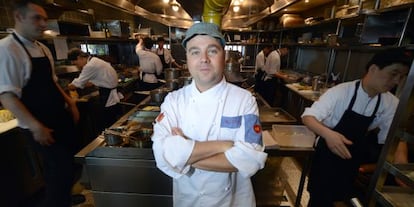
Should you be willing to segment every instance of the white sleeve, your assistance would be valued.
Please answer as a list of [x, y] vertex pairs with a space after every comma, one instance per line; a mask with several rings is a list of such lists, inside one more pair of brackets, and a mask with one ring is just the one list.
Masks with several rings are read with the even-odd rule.
[[173, 62], [175, 62], [174, 58], [173, 58], [171, 53], [168, 49], [164, 49], [164, 57], [167, 64], [169, 64]]
[[246, 107], [243, 121], [244, 125], [240, 130], [243, 130], [237, 135], [242, 134], [234, 141], [234, 146], [225, 152], [225, 156], [232, 165], [237, 168], [241, 175], [245, 177], [249, 177], [255, 174], [258, 170], [263, 168], [267, 157], [267, 153], [263, 152], [264, 150], [263, 142], [261, 132], [262, 134], [259, 120], [257, 104], [253, 96], [244, 107]]
[[171, 128], [177, 125], [178, 122], [174, 110], [175, 103], [169, 94], [165, 99], [164, 103], [161, 106], [161, 110], [160, 114], [157, 118], [154, 127], [154, 133], [152, 137], [153, 145], [153, 150], [157, 165], [159, 169], [168, 175], [174, 178], [177, 178], [185, 174], [190, 170], [190, 166], [186, 164], [193, 150], [195, 143], [195, 141], [184, 138], [180, 136], [175, 136], [171, 134]]
[[337, 102], [342, 100], [341, 96], [343, 97], [341, 92], [344, 92], [338, 87], [334, 87], [330, 89], [329, 89], [323, 94], [320, 96], [318, 100], [314, 102], [311, 106], [306, 108], [301, 116], [302, 117], [307, 116], [311, 116], [315, 117], [318, 121], [322, 121], [328, 117], [331, 116], [337, 103]]
[[380, 100], [385, 103], [384, 111], [381, 113], [377, 113], [377, 115], [374, 121], [370, 127], [371, 129], [377, 127], [381, 130], [379, 131], [378, 136], [378, 143], [380, 144], [384, 144], [386, 139], [392, 122], [398, 105], [399, 100], [395, 97], [393, 96], [392, 95], [391, 100]]
[[256, 58], [255, 65], [255, 71], [257, 72], [258, 70], [262, 70], [264, 66], [264, 55], [261, 54], [263, 53], [259, 53]]
[[159, 57], [155, 55], [154, 61], [155, 60], [154, 64], [155, 64], [156, 73], [159, 75], [162, 73], [163, 67], [162, 63]]
[[78, 88], [84, 88], [85, 84], [89, 81], [94, 77], [96, 72], [95, 71], [93, 66], [91, 66], [85, 65], [80, 74], [78, 78], [75, 78], [72, 82], [72, 84], [76, 86]]

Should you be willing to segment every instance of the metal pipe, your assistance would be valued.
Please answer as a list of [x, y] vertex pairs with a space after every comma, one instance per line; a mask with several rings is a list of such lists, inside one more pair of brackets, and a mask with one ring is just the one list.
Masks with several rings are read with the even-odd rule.
[[206, 0], [204, 1], [203, 14], [203, 22], [207, 22], [216, 24], [220, 26], [221, 28], [221, 23], [222, 17], [224, 13], [223, 10], [229, 7], [231, 0]]

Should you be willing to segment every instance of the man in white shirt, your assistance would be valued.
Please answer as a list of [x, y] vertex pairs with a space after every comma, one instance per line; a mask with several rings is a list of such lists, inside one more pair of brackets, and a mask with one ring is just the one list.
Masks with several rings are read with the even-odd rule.
[[68, 60], [73, 64], [77, 66], [81, 71], [78, 77], [73, 80], [68, 86], [68, 90], [74, 90], [78, 88], [82, 89], [91, 83], [99, 88], [99, 100], [101, 109], [103, 113], [103, 117], [104, 121], [102, 129], [109, 127], [121, 116], [120, 107], [118, 104], [123, 97], [117, 91], [118, 81], [118, 77], [117, 73], [110, 63], [96, 57], [93, 57], [77, 48], [72, 48], [68, 53]]
[[169, 50], [165, 48], [164, 47], [165, 42], [164, 37], [159, 37], [157, 40], [158, 48], [153, 48], [152, 51], [159, 56], [160, 59], [163, 65], [163, 67], [164, 69], [172, 67], [181, 68], [183, 67], [177, 63], [173, 57], [170, 50]]
[[[79, 113], [76, 105], [76, 101], [70, 98], [57, 83], [57, 78], [54, 72], [54, 60], [50, 50], [36, 39], [40, 38], [47, 27], [47, 15], [45, 10], [33, 0], [13, 0], [12, 4], [15, 27], [15, 32], [0, 40], [0, 101], [3, 107], [11, 111], [16, 118], [26, 141], [30, 145], [25, 147], [24, 155], [32, 157], [30, 161], [41, 159], [43, 166], [41, 175], [36, 175], [45, 181], [45, 191], [42, 206], [49, 207], [71, 207], [71, 190], [74, 178], [74, 155], [77, 149], [76, 143], [77, 139], [75, 125], [79, 119]], [[8, 197], [7, 189], [14, 189], [8, 183], [9, 176], [4, 176], [5, 180], [3, 185], [2, 206], [21, 206], [22, 197], [16, 198], [14, 194]], [[7, 173], [8, 166], [3, 166], [2, 173]], [[26, 180], [21, 180], [21, 185], [27, 185]], [[32, 151], [40, 152], [40, 156]], [[19, 183], [12, 183], [20, 187]], [[30, 206], [36, 205], [29, 202]], [[9, 199], [14, 201], [9, 203]]]
[[136, 47], [136, 54], [138, 55], [141, 75], [141, 80], [139, 88], [141, 90], [151, 90], [159, 87], [162, 85], [158, 81], [157, 76], [160, 76], [163, 70], [163, 66], [161, 61], [159, 57], [154, 53], [150, 51], [153, 45], [153, 41], [148, 37], [143, 38], [139, 38], [139, 41]]
[[271, 45], [267, 45], [263, 47], [263, 49], [256, 55], [255, 66], [255, 75], [254, 73], [255, 81], [255, 91], [258, 92], [263, 90], [263, 85], [264, 79], [266, 76], [266, 74], [264, 70], [264, 66], [266, 62], [266, 59], [269, 54], [272, 50], [272, 46]]
[[232, 207], [255, 207], [255, 197], [250, 179], [258, 170], [263, 168], [267, 155], [264, 151], [257, 105], [255, 98], [246, 90], [227, 82], [224, 77], [225, 59], [224, 47], [225, 41], [216, 24], [207, 23], [195, 23], [187, 32], [182, 44], [186, 50], [188, 68], [193, 78], [192, 83], [178, 90], [169, 93], [161, 106], [161, 113], [156, 119], [153, 137], [153, 152], [159, 169], [173, 178], [173, 201], [175, 207], [192, 207], [209, 206]]
[[[283, 89], [283, 81], [278, 78], [280, 76], [281, 58], [289, 53], [287, 48], [280, 48], [270, 52], [266, 59], [266, 62], [263, 68], [266, 74], [263, 85], [263, 89], [261, 93], [259, 92], [262, 96], [271, 106], [280, 105], [281, 100], [284, 96], [280, 94], [282, 93], [277, 93], [277, 89]], [[279, 104], [276, 104], [275, 101], [279, 101]]]
[[[302, 116], [302, 122], [319, 136], [309, 178], [308, 189], [310, 193], [309, 207], [320, 207], [333, 206], [334, 202], [341, 201], [348, 202], [350, 198], [357, 196], [351, 189], [366, 151], [374, 144], [383, 144], [388, 133], [399, 99], [389, 92], [393, 88], [403, 80], [407, 74], [411, 63], [411, 58], [406, 55], [403, 49], [388, 49], [375, 55], [367, 65], [364, 77], [360, 80], [342, 83], [328, 90], [310, 107], [306, 108]], [[401, 141], [396, 152], [394, 163], [407, 163], [407, 144]], [[367, 131], [379, 127], [378, 140], [368, 140], [365, 136]]]

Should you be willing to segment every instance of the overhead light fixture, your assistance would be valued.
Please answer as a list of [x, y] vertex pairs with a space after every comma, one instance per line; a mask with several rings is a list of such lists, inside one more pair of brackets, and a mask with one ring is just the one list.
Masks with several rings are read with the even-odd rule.
[[235, 0], [235, 2], [233, 4], [233, 11], [237, 13], [238, 12], [240, 11], [240, 1], [239, 0]]
[[173, 0], [170, 4], [173, 11], [177, 12], [181, 6], [176, 0]]
[[165, 4], [169, 3], [169, 0], [163, 0], [163, 3], [167, 3]]
[[309, 0], [305, 0], [305, 3], [309, 3]]

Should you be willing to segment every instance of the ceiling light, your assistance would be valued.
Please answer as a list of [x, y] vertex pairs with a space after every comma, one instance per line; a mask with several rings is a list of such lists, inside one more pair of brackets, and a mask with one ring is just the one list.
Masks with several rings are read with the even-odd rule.
[[305, 0], [305, 3], [309, 3], [309, 0]]
[[177, 5], [172, 5], [172, 10], [176, 12], [179, 10], [179, 6]]
[[239, 12], [240, 10], [240, 1], [239, 0], [235, 0], [235, 2], [233, 4], [233, 11], [235, 12]]
[[163, 3], [167, 3], [165, 4], [169, 3], [169, 0], [163, 0]]
[[177, 12], [181, 6], [176, 0], [173, 0], [170, 4], [173, 11]]

